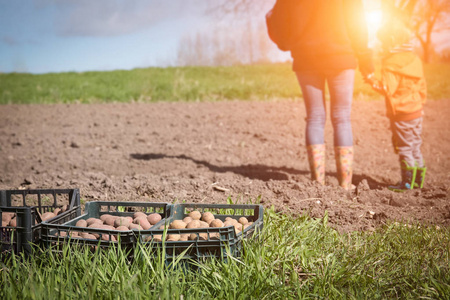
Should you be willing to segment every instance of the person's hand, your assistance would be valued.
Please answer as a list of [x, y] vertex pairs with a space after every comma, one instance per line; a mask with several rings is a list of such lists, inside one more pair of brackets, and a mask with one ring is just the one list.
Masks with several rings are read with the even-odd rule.
[[363, 77], [364, 82], [368, 84], [373, 85], [375, 82], [375, 74], [373, 73], [369, 73], [371, 74], [368, 74], [364, 76]]
[[375, 74], [373, 73], [371, 73], [366, 76], [363, 77], [364, 82], [371, 85], [372, 88], [377, 92], [381, 94], [385, 94], [385, 91], [383, 86], [381, 82], [375, 78]]

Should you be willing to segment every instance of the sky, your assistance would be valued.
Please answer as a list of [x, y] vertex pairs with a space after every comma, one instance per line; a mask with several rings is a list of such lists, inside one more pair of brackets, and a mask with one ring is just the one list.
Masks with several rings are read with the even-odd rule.
[[[75, 72], [141, 68], [153, 66], [163, 67], [174, 65], [182, 36], [211, 29], [219, 22], [218, 16], [207, 12], [211, 5], [219, 0], [0, 0], [0, 72], [6, 73], [13, 72], [45, 73], [75, 71]], [[367, 9], [372, 10], [379, 8], [379, 0], [365, 0]], [[260, 15], [254, 15], [257, 19], [264, 20], [264, 14], [275, 1], [264, 1], [268, 7], [261, 9]], [[285, 60], [289, 58], [289, 54], [278, 51], [273, 60]], [[276, 52], [276, 45], [271, 46]]]
[[210, 21], [205, 15], [205, 1], [199, 0], [57, 0], [0, 0], [0, 72], [23, 72], [38, 73], [76, 71], [125, 69], [170, 64], [177, 52], [179, 38], [189, 30], [194, 32]]

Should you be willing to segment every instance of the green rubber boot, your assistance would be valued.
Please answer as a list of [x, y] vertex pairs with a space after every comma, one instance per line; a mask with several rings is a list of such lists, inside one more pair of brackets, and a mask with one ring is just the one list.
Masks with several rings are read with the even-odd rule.
[[427, 169], [426, 167], [417, 167], [416, 177], [415, 179], [414, 188], [417, 188], [422, 189], [424, 185], [425, 177], [425, 176]]
[[413, 189], [415, 186], [415, 182], [417, 171], [417, 167], [410, 167], [406, 161], [402, 161], [401, 164], [401, 181], [395, 185], [388, 186], [388, 189], [395, 192], [404, 192], [404, 191]]

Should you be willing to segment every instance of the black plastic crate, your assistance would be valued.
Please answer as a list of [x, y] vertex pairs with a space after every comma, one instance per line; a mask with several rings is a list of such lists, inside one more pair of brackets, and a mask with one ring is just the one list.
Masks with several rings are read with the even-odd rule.
[[[144, 231], [139, 231], [139, 242], [153, 249], [155, 254], [164, 252], [166, 261], [169, 263], [183, 253], [182, 259], [198, 260], [211, 257], [220, 258], [226, 258], [229, 254], [233, 256], [239, 256], [242, 244], [242, 239], [251, 237], [262, 230], [263, 224], [263, 205], [251, 205], [205, 204], [173, 204], [172, 213], [165, 223], [165, 229], [160, 229]], [[175, 220], [183, 220], [190, 212], [195, 210], [200, 211], [201, 213], [209, 211], [214, 214], [215, 218], [223, 221], [228, 217], [238, 220], [241, 217], [246, 217], [252, 224], [241, 232], [237, 232], [233, 226], [183, 229], [168, 229], [168, 225]], [[172, 234], [194, 234], [204, 239], [181, 241], [168, 241], [165, 238]], [[162, 241], [157, 241], [153, 238], [161, 237]]]
[[66, 211], [46, 221], [52, 223], [63, 222], [68, 219], [77, 217], [81, 214], [80, 201], [80, 194], [78, 189], [36, 189], [34, 190], [4, 190], [0, 191], [0, 213], [14, 213], [17, 221], [17, 227], [2, 224], [0, 228], [1, 236], [1, 253], [14, 251], [16, 253], [24, 251], [29, 252], [31, 249], [31, 244], [39, 244], [41, 240], [42, 224], [41, 214], [52, 211], [56, 209], [61, 209], [65, 206]]
[[13, 252], [18, 253], [24, 251], [29, 253], [31, 249], [31, 245], [29, 243], [32, 239], [33, 234], [32, 229], [32, 214], [35, 215], [35, 208], [25, 207], [18, 208], [8, 207], [0, 207], [0, 218], [6, 213], [13, 213], [16, 215], [17, 223], [16, 227], [6, 226], [0, 226], [1, 250], [2, 254]]
[[[120, 246], [131, 249], [136, 244], [136, 229], [126, 231], [81, 227], [75, 225], [80, 220], [87, 220], [90, 218], [98, 218], [105, 214], [124, 217], [131, 216], [136, 212], [143, 212], [147, 214], [156, 213], [160, 214], [161, 220], [152, 227], [162, 226], [165, 220], [171, 213], [171, 205], [164, 203], [138, 202], [119, 202], [99, 201], [87, 202], [85, 208], [85, 213], [82, 215], [64, 222], [52, 223], [43, 222], [43, 226], [42, 241], [46, 247], [51, 247], [55, 250], [59, 250], [63, 244], [67, 243], [74, 244], [80, 244], [93, 246], [99, 246], [102, 248], [107, 248], [111, 246]], [[95, 239], [81, 237], [84, 232], [96, 236]]]

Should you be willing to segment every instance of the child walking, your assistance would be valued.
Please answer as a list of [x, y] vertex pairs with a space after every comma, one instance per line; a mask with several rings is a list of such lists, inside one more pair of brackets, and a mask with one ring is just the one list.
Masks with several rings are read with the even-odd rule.
[[374, 89], [385, 96], [387, 115], [390, 120], [394, 150], [399, 156], [401, 171], [401, 181], [388, 187], [392, 191], [400, 192], [415, 188], [422, 188], [424, 184], [426, 169], [425, 163], [420, 149], [422, 142], [423, 105], [426, 100], [426, 84], [424, 76], [422, 63], [419, 57], [412, 52], [413, 48], [410, 43], [411, 33], [401, 20], [391, 19], [378, 31], [377, 36], [382, 43], [383, 53], [381, 71], [381, 80], [376, 80], [374, 74], [370, 74], [366, 79]]

